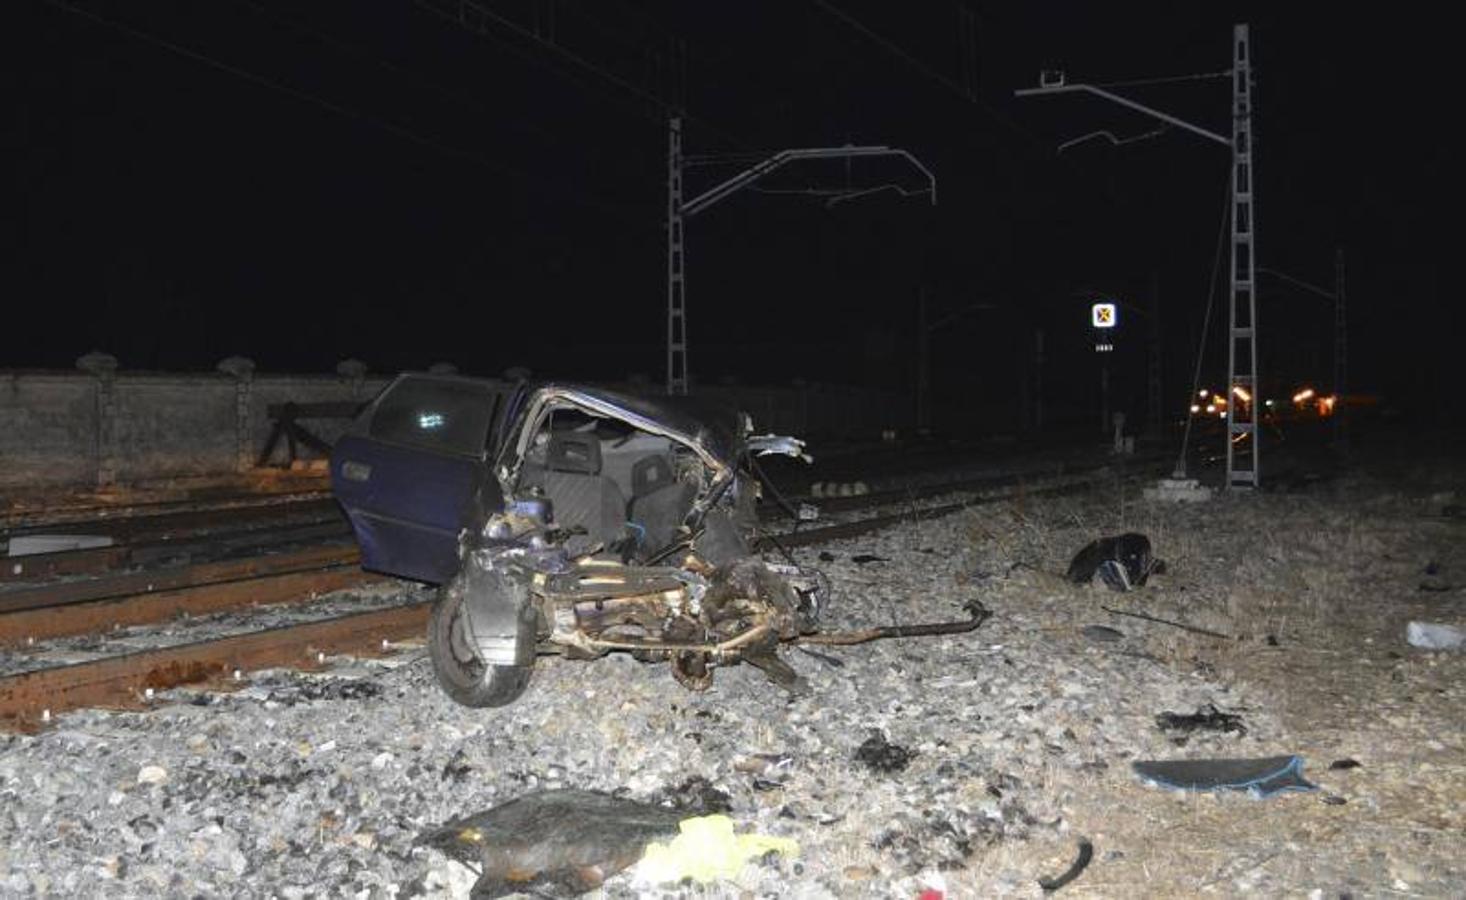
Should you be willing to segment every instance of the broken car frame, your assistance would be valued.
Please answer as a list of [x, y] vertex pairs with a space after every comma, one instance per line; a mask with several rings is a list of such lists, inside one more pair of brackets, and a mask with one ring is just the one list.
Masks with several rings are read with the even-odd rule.
[[969, 621], [821, 634], [817, 625], [829, 591], [824, 575], [815, 569], [767, 562], [750, 549], [757, 525], [753, 456], [775, 454], [804, 457], [804, 443], [785, 436], [754, 435], [750, 417], [679, 398], [646, 399], [593, 388], [556, 385], [510, 388], [474, 379], [410, 374], [399, 377], [371, 404], [332, 454], [333, 485], [357, 532], [365, 567], [443, 585], [429, 628], [429, 647], [439, 681], [453, 699], [468, 706], [503, 706], [521, 695], [540, 652], [587, 660], [613, 652], [630, 652], [643, 661], [667, 661], [676, 680], [694, 691], [708, 688], [717, 667], [748, 661], [791, 692], [805, 683], [777, 653], [780, 643], [852, 644], [875, 639], [971, 631], [988, 615], [980, 605], [968, 605]]

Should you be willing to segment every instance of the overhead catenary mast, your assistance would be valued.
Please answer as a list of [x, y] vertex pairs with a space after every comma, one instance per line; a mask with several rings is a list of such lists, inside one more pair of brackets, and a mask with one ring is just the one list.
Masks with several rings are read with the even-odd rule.
[[[1247, 489], [1261, 485], [1260, 437], [1257, 412], [1263, 405], [1258, 377], [1258, 332], [1255, 285], [1257, 257], [1252, 118], [1253, 81], [1249, 26], [1239, 23], [1233, 27], [1231, 69], [1227, 72], [1232, 84], [1232, 135], [1231, 139], [1093, 84], [1066, 84], [1063, 72], [1042, 72], [1039, 87], [1014, 91], [1016, 96], [1083, 92], [1105, 99], [1232, 149], [1231, 182], [1231, 253], [1228, 330], [1228, 426], [1226, 488]], [[1205, 75], [1160, 80], [1191, 80]]]
[[[685, 220], [791, 162], [814, 159], [894, 156], [906, 160], [924, 176], [928, 186], [921, 193], [930, 193], [932, 204], [936, 204], [936, 180], [931, 171], [907, 151], [882, 145], [787, 149], [778, 152], [718, 183], [691, 199], [684, 199], [683, 174], [688, 162], [682, 151], [682, 119], [674, 117], [669, 120], [667, 207], [667, 306], [666, 389], [669, 394], [686, 394], [689, 388], [688, 341], [686, 302]], [[830, 202], [871, 193], [882, 188], [834, 192], [830, 197]], [[699, 162], [711, 161], [700, 157]]]

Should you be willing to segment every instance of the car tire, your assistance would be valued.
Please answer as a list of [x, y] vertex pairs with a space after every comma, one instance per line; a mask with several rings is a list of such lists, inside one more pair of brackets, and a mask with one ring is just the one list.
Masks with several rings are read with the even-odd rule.
[[517, 699], [526, 689], [532, 673], [532, 666], [491, 665], [483, 663], [466, 639], [462, 617], [462, 592], [445, 586], [434, 606], [429, 625], [428, 639], [429, 653], [438, 682], [451, 699], [461, 705], [476, 708], [505, 706]]

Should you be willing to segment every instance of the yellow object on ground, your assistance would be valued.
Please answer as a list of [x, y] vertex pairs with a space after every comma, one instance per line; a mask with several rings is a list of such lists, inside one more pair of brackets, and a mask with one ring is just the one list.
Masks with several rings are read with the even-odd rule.
[[688, 877], [699, 883], [735, 877], [748, 860], [772, 851], [793, 858], [800, 853], [796, 840], [752, 833], [739, 835], [734, 832], [733, 821], [723, 814], [683, 819], [679, 824], [679, 834], [668, 843], [653, 843], [648, 846], [637, 870], [637, 879], [652, 883], [676, 882]]

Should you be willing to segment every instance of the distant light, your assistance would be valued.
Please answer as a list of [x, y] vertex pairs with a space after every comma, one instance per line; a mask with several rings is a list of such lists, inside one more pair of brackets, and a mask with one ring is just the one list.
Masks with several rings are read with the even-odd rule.
[[1206, 413], [1211, 414], [1216, 412], [1218, 410], [1214, 404], [1208, 404], [1205, 408]]
[[1264, 405], [1269, 408], [1274, 407], [1274, 400], [1269, 399], [1264, 401]]
[[1201, 408], [1198, 404], [1192, 404], [1190, 407], [1190, 412], [1194, 414], [1199, 412]]
[[1091, 311], [1093, 328], [1106, 329], [1115, 327], [1118, 323], [1118, 314], [1116, 304], [1107, 302], [1093, 303]]
[[1233, 393], [1244, 403], [1251, 402], [1252, 398], [1251, 394], [1245, 389], [1239, 385], [1234, 385], [1232, 388]]
[[1201, 389], [1198, 393], [1199, 397], [1204, 399], [1208, 396], [1209, 392], [1207, 389]]
[[1227, 417], [1227, 413], [1225, 410], [1218, 413], [1219, 418], [1225, 419]]
[[446, 420], [442, 413], [420, 413], [418, 417], [418, 425], [421, 430], [432, 430], [440, 428], [445, 424]]
[[1291, 401], [1296, 404], [1301, 404], [1315, 396], [1315, 391], [1310, 387], [1302, 390], [1294, 394]]

